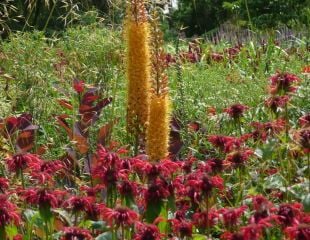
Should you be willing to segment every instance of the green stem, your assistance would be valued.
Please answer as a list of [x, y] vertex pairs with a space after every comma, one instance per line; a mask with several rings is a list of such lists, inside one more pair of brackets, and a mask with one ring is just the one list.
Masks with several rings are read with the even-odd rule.
[[6, 239], [6, 233], [5, 226], [1, 226], [0, 229], [0, 239]]
[[45, 32], [47, 27], [49, 23], [53, 13], [56, 7], [57, 3], [58, 0], [56, 0], [54, 3], [54, 4], [51, 10], [47, 20], [42, 31]]
[[251, 19], [248, 5], [248, 1], [246, 0], [245, 1], [246, 10], [247, 14], [250, 27], [251, 31], [253, 27], [252, 28], [252, 23]]

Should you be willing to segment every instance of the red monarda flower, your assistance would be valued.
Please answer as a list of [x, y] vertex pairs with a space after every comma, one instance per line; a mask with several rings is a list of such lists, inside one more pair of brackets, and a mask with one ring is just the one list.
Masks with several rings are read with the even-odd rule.
[[166, 198], [170, 195], [169, 186], [167, 183], [162, 180], [158, 179], [157, 179], [151, 183], [145, 192], [144, 196], [146, 203], [146, 204], [159, 202]]
[[94, 198], [90, 197], [77, 196], [73, 196], [68, 199], [68, 200], [64, 202], [63, 206], [67, 209], [69, 209], [73, 211], [74, 212], [78, 212], [83, 211], [85, 212], [91, 208], [92, 204], [95, 200]]
[[212, 135], [208, 137], [208, 141], [215, 147], [220, 149], [221, 151], [228, 152], [232, 151], [232, 150], [240, 147], [244, 140], [241, 138], [237, 138], [228, 136], [216, 135]]
[[231, 163], [234, 167], [237, 167], [244, 166], [245, 162], [247, 162], [247, 161], [252, 154], [253, 156], [253, 150], [249, 149], [240, 149], [231, 153], [226, 156], [226, 161]]
[[179, 221], [181, 220], [175, 219], [171, 219], [170, 221], [172, 224], [172, 228], [174, 233], [178, 235], [181, 239], [185, 237], [192, 237], [192, 230], [193, 224], [190, 222], [183, 220]]
[[310, 224], [298, 224], [300, 225], [295, 225], [291, 227], [288, 227], [285, 229], [285, 233], [289, 240], [306, 240], [310, 239]]
[[22, 196], [26, 202], [33, 205], [37, 205], [41, 208], [56, 208], [58, 205], [58, 198], [59, 192], [58, 192], [43, 188], [34, 188], [30, 189], [24, 190], [21, 192]]
[[276, 94], [284, 94], [292, 92], [295, 92], [297, 88], [294, 85], [300, 81], [300, 80], [296, 75], [288, 73], [278, 73], [273, 76], [270, 79], [271, 82], [269, 90], [270, 93], [275, 95]]
[[238, 103], [236, 104], [234, 104], [229, 107], [225, 109], [224, 108], [224, 112], [228, 113], [229, 116], [234, 119], [237, 119], [243, 116], [243, 114], [248, 108], [249, 110], [249, 107]]
[[73, 87], [76, 92], [80, 94], [81, 93], [84, 91], [85, 83], [83, 80], [80, 80], [74, 79], [73, 83]]
[[233, 226], [237, 225], [238, 221], [238, 220], [243, 214], [247, 208], [247, 206], [242, 206], [238, 208], [224, 208], [219, 210], [218, 212], [222, 215], [224, 226], [228, 228], [232, 228]]
[[24, 153], [26, 154], [17, 154], [11, 157], [6, 159], [9, 171], [14, 172], [18, 172], [27, 168], [34, 165], [40, 164], [42, 161], [38, 156], [28, 153]]
[[217, 211], [213, 209], [212, 209], [208, 211], [198, 212], [194, 213], [192, 218], [193, 222], [194, 225], [199, 229], [205, 229], [208, 227], [213, 227], [217, 223], [219, 216], [219, 215]]
[[254, 122], [250, 124], [257, 130], [253, 133], [252, 134], [252, 138], [253, 136], [254, 140], [258, 140], [260, 139], [264, 141], [266, 140], [268, 136], [273, 136], [280, 133], [281, 131], [285, 130], [286, 122], [284, 119], [280, 118], [281, 119], [277, 119], [271, 122], [259, 123], [261, 122]]
[[307, 114], [299, 118], [299, 122], [300, 126], [304, 128], [309, 127], [310, 127], [310, 113]]
[[288, 204], [285, 203], [280, 205], [277, 215], [280, 222], [285, 226], [291, 226], [299, 223], [298, 218], [300, 217], [301, 213], [301, 209], [302, 205], [298, 203]]
[[0, 208], [0, 229], [10, 224], [13, 224], [18, 225], [20, 221], [20, 217], [18, 213], [17, 212], [17, 206], [7, 200], [6, 196], [2, 195], [0, 195], [0, 203], [1, 201]]
[[222, 171], [224, 167], [223, 162], [223, 160], [216, 158], [210, 158], [212, 159], [208, 159], [207, 164], [207, 166], [211, 168], [212, 173], [218, 173]]
[[137, 232], [134, 237], [134, 240], [161, 240], [162, 235], [159, 231], [158, 227], [152, 224], [146, 224], [138, 223], [136, 226]]
[[137, 186], [136, 182], [133, 182], [126, 180], [124, 181], [120, 184], [118, 188], [121, 196], [126, 197], [126, 196], [132, 198], [136, 196], [137, 192]]
[[139, 216], [138, 215], [136, 212], [126, 207], [117, 207], [116, 209], [104, 208], [102, 211], [102, 215], [104, 220], [106, 220], [109, 224], [111, 226], [115, 225], [118, 226], [128, 226], [132, 225], [135, 221], [137, 221]]
[[92, 240], [93, 238], [88, 230], [79, 228], [77, 227], [67, 227], [62, 231], [64, 232], [62, 237], [59, 239], [64, 240]]
[[265, 100], [265, 105], [269, 108], [274, 112], [277, 112], [278, 108], [282, 108], [285, 107], [290, 99], [289, 96], [285, 95], [283, 96], [272, 96]]
[[220, 239], [223, 240], [247, 240], [249, 239], [245, 239], [242, 232], [233, 233], [226, 231], [228, 232], [224, 232], [221, 236]]
[[310, 128], [304, 128], [306, 129], [301, 129], [294, 134], [294, 137], [299, 145], [303, 148], [306, 153], [310, 152]]

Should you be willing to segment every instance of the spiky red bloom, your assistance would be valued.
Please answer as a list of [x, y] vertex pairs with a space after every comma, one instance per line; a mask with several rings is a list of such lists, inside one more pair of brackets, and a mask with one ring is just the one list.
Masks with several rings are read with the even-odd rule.
[[282, 108], [285, 107], [290, 99], [290, 97], [286, 95], [282, 96], [272, 96], [265, 100], [265, 105], [269, 108], [274, 112], [277, 112], [278, 108]]
[[224, 222], [225, 227], [230, 228], [234, 226], [238, 223], [238, 219], [240, 218], [247, 208], [247, 206], [242, 206], [238, 208], [224, 208], [219, 210], [219, 213], [222, 214], [223, 220], [223, 224]]
[[300, 82], [300, 80], [296, 75], [288, 73], [278, 73], [274, 75], [270, 78], [271, 83], [270, 85], [269, 92], [272, 94], [284, 94], [292, 92], [295, 92], [297, 88], [294, 85], [299, 82]]
[[7, 197], [3, 195], [0, 195], [0, 203], [1, 201], [0, 208], [0, 228], [1, 228], [13, 223], [13, 224], [18, 225], [20, 221], [20, 216], [17, 212], [17, 208], [14, 204], [7, 200]]
[[23, 154], [17, 154], [11, 157], [6, 159], [6, 162], [8, 166], [9, 171], [13, 172], [17, 172], [25, 169], [29, 167], [30, 166], [36, 165], [41, 163], [42, 161], [39, 157], [33, 154], [27, 153]]
[[190, 222], [184, 220], [172, 219], [170, 221], [172, 224], [172, 228], [174, 233], [178, 235], [181, 239], [185, 237], [192, 237], [192, 230], [193, 224]]
[[69, 209], [73, 211], [74, 212], [78, 212], [83, 211], [85, 212], [91, 208], [92, 204], [95, 200], [94, 198], [90, 197], [77, 196], [73, 196], [64, 202], [63, 206], [67, 209]]
[[91, 240], [94, 238], [91, 235], [89, 230], [83, 229], [76, 227], [67, 227], [62, 231], [64, 232], [62, 237], [59, 239], [64, 240]]
[[59, 202], [58, 199], [59, 194], [61, 194], [60, 192], [47, 189], [43, 188], [30, 188], [32, 189], [23, 190], [21, 193], [22, 196], [27, 203], [34, 205], [38, 205], [39, 207], [46, 208], [55, 208], [57, 207]]
[[0, 191], [4, 193], [5, 191], [5, 190], [9, 188], [9, 183], [8, 179], [1, 177], [0, 178]]
[[296, 203], [288, 204], [285, 203], [280, 205], [277, 215], [280, 222], [285, 226], [291, 226], [299, 223], [298, 218], [299, 218], [301, 214], [301, 210], [302, 206], [300, 203]]
[[146, 224], [138, 223], [136, 226], [137, 232], [134, 237], [134, 240], [158, 240], [162, 239], [162, 235], [159, 231], [158, 227], [152, 224]]
[[146, 204], [150, 203], [159, 202], [164, 199], [165, 199], [170, 195], [169, 188], [168, 184], [162, 180], [158, 179], [157, 179], [151, 183], [145, 192], [144, 196]]
[[193, 218], [192, 216], [193, 224], [198, 228], [205, 229], [208, 227], [213, 227], [217, 223], [219, 216], [218, 212], [216, 210], [212, 209], [208, 211], [198, 212], [194, 213]]
[[137, 186], [136, 182], [133, 182], [126, 180], [124, 181], [120, 184], [118, 188], [121, 196], [135, 197], [137, 193]]
[[256, 131], [252, 133], [252, 138], [253, 136], [254, 140], [258, 140], [260, 139], [264, 141], [266, 140], [268, 136], [272, 136], [278, 134], [282, 131], [285, 130], [286, 122], [284, 119], [280, 118], [270, 122], [261, 123], [259, 122], [254, 122], [250, 124], [256, 129]]
[[248, 240], [246, 239], [245, 239], [242, 232], [233, 233], [226, 231], [228, 232], [224, 232], [221, 236], [220, 239], [223, 240]]
[[118, 226], [122, 225], [123, 226], [128, 226], [132, 225], [135, 221], [137, 221], [139, 216], [138, 215], [136, 212], [126, 207], [118, 207], [114, 209], [106, 208], [103, 209], [102, 212], [103, 219], [107, 221], [111, 227], [112, 226], [114, 225]]
[[252, 154], [253, 156], [253, 150], [249, 149], [241, 149], [236, 151], [235, 151], [231, 153], [226, 156], [226, 161], [230, 162], [234, 167], [237, 167], [244, 166], [244, 165], [247, 161]]
[[295, 225], [291, 227], [287, 227], [285, 230], [285, 233], [287, 237], [291, 240], [305, 240], [310, 239], [310, 224], [298, 224], [300, 225]]
[[297, 140], [300, 145], [304, 150], [306, 153], [309, 152], [310, 152], [310, 129], [302, 129], [298, 132], [297, 136], [298, 134]]
[[228, 152], [232, 151], [232, 150], [240, 147], [244, 140], [241, 138], [237, 138], [228, 136], [216, 135], [211, 135], [208, 137], [208, 141], [215, 147], [219, 148], [221, 151]]
[[310, 113], [307, 114], [299, 118], [299, 123], [301, 127], [309, 127], [310, 125]]
[[249, 107], [238, 103], [236, 104], [234, 104], [229, 107], [225, 109], [224, 108], [224, 112], [228, 113], [229, 116], [234, 119], [237, 119], [243, 116], [243, 114], [248, 108], [249, 110]]
[[73, 83], [73, 87], [76, 92], [80, 94], [81, 93], [84, 91], [85, 83], [83, 80], [74, 79]]

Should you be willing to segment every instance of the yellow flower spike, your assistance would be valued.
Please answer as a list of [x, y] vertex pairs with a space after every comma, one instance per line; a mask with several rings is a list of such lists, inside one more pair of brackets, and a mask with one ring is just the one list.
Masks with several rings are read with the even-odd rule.
[[127, 121], [128, 131], [137, 136], [144, 132], [145, 132], [146, 125], [149, 113], [150, 89], [151, 64], [150, 60], [149, 37], [149, 24], [147, 20], [146, 13], [143, 0], [133, 0], [128, 4], [127, 17], [125, 24], [125, 29], [127, 48], [127, 76], [128, 84], [127, 107]]
[[170, 114], [170, 102], [168, 94], [160, 95], [154, 94], [151, 99], [150, 107], [150, 111], [149, 122], [147, 130], [147, 152], [150, 161], [158, 161], [168, 156], [169, 133], [170, 129], [169, 130]]
[[168, 79], [165, 73], [166, 67], [165, 54], [162, 47], [163, 41], [163, 37], [159, 27], [158, 20], [158, 16], [155, 12], [151, 26], [151, 42], [152, 64], [152, 80], [150, 110], [149, 120], [147, 128], [146, 139], [147, 137], [146, 146], [146, 151], [149, 157], [149, 161], [158, 161], [168, 156], [169, 137], [170, 127], [169, 129], [170, 117], [170, 101], [168, 93]]

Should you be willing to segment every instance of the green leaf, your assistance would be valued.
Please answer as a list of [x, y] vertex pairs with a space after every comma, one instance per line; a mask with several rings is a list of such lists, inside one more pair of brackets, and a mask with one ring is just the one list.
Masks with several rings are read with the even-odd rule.
[[304, 210], [306, 213], [310, 213], [310, 194], [309, 194], [307, 195], [306, 195], [303, 199], [302, 203], [304, 208]]
[[198, 234], [193, 234], [193, 240], [205, 240], [208, 238], [204, 235]]
[[162, 216], [163, 220], [164, 221], [161, 221], [158, 225], [158, 227], [161, 233], [165, 233], [166, 232], [168, 223], [167, 222], [168, 215], [167, 208], [167, 204], [162, 204], [160, 215], [161, 218]]
[[10, 226], [6, 226], [5, 229], [7, 236], [7, 238], [8, 236], [10, 240], [12, 240], [15, 235], [17, 235], [18, 231], [16, 226], [14, 225], [8, 225]]
[[161, 212], [162, 206], [164, 205], [162, 200], [158, 201], [148, 202], [147, 207], [145, 214], [146, 221], [149, 223], [153, 223], [154, 220], [158, 217]]
[[101, 234], [96, 237], [95, 240], [112, 240], [112, 233], [111, 232], [107, 232], [102, 234]]

